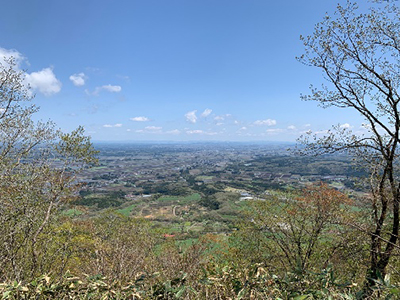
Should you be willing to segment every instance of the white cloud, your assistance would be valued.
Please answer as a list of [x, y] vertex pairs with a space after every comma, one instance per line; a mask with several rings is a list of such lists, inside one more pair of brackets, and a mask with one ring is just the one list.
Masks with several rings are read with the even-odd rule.
[[204, 134], [204, 131], [202, 130], [190, 130], [185, 132], [188, 134]]
[[279, 133], [284, 132], [284, 129], [277, 128], [275, 129], [267, 129], [266, 132], [268, 134], [275, 134]]
[[155, 134], [158, 133], [156, 134], [162, 133], [162, 127], [154, 126], [148, 126], [143, 129], [137, 130], [134, 132], [141, 133]]
[[173, 130], [171, 130], [166, 132], [167, 134], [178, 135], [182, 132], [181, 131], [177, 129]]
[[221, 115], [214, 117], [215, 122], [216, 121], [222, 121], [232, 117], [232, 114], [223, 114], [225, 115]]
[[187, 121], [192, 123], [196, 123], [197, 122], [197, 118], [196, 114], [197, 110], [192, 111], [188, 112], [185, 115]]
[[296, 126], [293, 125], [289, 125], [287, 128], [290, 130], [296, 130], [297, 129]]
[[162, 130], [162, 127], [152, 126], [149, 126], [145, 127], [145, 130], [152, 131], [158, 131]]
[[313, 132], [315, 134], [325, 134], [329, 133], [329, 130], [321, 130]]
[[142, 116], [138, 116], [140, 117], [136, 117], [130, 118], [131, 121], [140, 122], [145, 122], [149, 121], [149, 118]]
[[247, 130], [247, 127], [242, 127], [238, 130]]
[[110, 85], [104, 85], [100, 87], [96, 87], [95, 89], [92, 93], [87, 90], [85, 90], [86, 94], [91, 95], [98, 96], [100, 92], [104, 90], [110, 92], [117, 93], [121, 91], [122, 90], [121, 86], [115, 86], [108, 84]]
[[265, 120], [258, 120], [253, 123], [256, 125], [263, 125], [272, 126], [277, 124], [276, 120], [271, 119], [267, 119]]
[[361, 128], [363, 128], [369, 130], [373, 127], [369, 124], [363, 123], [362, 124], [360, 127]]
[[21, 53], [14, 49], [9, 49], [1, 48], [0, 46], [0, 63], [8, 65], [8, 64], [4, 62], [8, 60], [12, 57], [13, 57], [16, 63], [18, 68], [19, 68], [22, 62], [25, 61], [26, 61], [26, 59]]
[[115, 86], [108, 84], [110, 85], [104, 85], [100, 88], [104, 90], [105, 90], [109, 92], [120, 92], [122, 90], [121, 86]]
[[[54, 73], [52, 68], [45, 68], [40, 71], [29, 73], [23, 72], [25, 77], [25, 84], [30, 86], [33, 91], [37, 91], [47, 96], [50, 96], [59, 92], [60, 92], [62, 85], [60, 81], [56, 77]], [[22, 63], [29, 65], [28, 59], [21, 54], [21, 53], [14, 49], [6, 49], [0, 47], [0, 63], [7, 67], [8, 65], [7, 61], [12, 57], [16, 63], [15, 67], [16, 71], [21, 71], [21, 67]]]
[[203, 113], [202, 112], [201, 117], [205, 118], [205, 117], [209, 116], [212, 112], [212, 109], [207, 109], [209, 108], [205, 109]]
[[215, 132], [206, 132], [202, 130], [189, 130], [187, 131], [186, 132], [186, 133], [192, 135], [192, 134], [207, 135], [216, 135], [219, 133]]
[[60, 92], [62, 85], [60, 81], [58, 80], [53, 72], [52, 68], [45, 68], [40, 71], [31, 73], [26, 75], [26, 82], [33, 88], [31, 89], [37, 90], [46, 96], [50, 96], [59, 92]]
[[345, 129], [350, 129], [354, 127], [349, 124], [350, 123], [345, 123], [345, 124], [340, 125], [340, 128]]
[[83, 73], [77, 73], [79, 74], [74, 74], [69, 77], [69, 78], [75, 86], [81, 86], [85, 85], [85, 81], [87, 78], [87, 76]]
[[118, 123], [113, 125], [107, 124], [103, 125], [103, 127], [108, 128], [117, 128], [122, 127], [122, 124]]

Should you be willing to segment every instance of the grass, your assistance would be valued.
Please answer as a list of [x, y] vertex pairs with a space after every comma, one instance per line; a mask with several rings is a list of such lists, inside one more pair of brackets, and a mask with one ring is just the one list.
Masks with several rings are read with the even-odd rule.
[[158, 198], [158, 201], [163, 202], [179, 202], [180, 204], [184, 204], [192, 202], [199, 201], [201, 198], [200, 194], [196, 193], [195, 193], [188, 196], [160, 196], [162, 197]]
[[195, 179], [198, 181], [212, 180], [213, 178], [213, 176], [205, 176], [201, 175], [203, 176], [197, 176]]
[[72, 209], [65, 210], [62, 214], [69, 217], [75, 217], [83, 214], [84, 212], [80, 210], [74, 208], [70, 208]]
[[132, 211], [137, 205], [138, 204], [133, 204], [131, 205], [130, 205], [124, 208], [120, 209], [117, 210], [117, 212], [122, 214], [126, 216], [130, 216], [130, 215]]
[[192, 246], [196, 243], [198, 242], [198, 238], [189, 238], [182, 240], [178, 240], [174, 243], [179, 247], [180, 247], [182, 251], [184, 251], [188, 249], [188, 248]]

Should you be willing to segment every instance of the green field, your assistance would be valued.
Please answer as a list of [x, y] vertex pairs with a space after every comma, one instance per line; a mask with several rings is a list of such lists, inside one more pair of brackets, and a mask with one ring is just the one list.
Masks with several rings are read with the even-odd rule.
[[200, 194], [196, 193], [195, 193], [188, 196], [160, 196], [162, 197], [158, 198], [158, 201], [165, 202], [178, 202], [182, 204], [184, 204], [192, 202], [199, 201], [201, 198]]
[[201, 175], [203, 176], [198, 176], [195, 178], [197, 181], [201, 181], [212, 180], [213, 178], [213, 176], [209, 176]]
[[124, 208], [120, 209], [117, 210], [117, 212], [122, 214], [126, 216], [130, 216], [130, 215], [132, 211], [137, 205], [138, 204], [133, 204], [131, 205], [130, 205]]
[[63, 211], [63, 215], [70, 217], [75, 217], [83, 214], [84, 212], [80, 210], [73, 208]]

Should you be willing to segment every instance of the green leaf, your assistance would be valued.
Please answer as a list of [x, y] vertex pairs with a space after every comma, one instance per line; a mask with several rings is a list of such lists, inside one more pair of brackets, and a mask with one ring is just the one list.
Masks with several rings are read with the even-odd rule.
[[398, 288], [392, 288], [391, 290], [390, 288], [390, 293], [394, 295], [399, 295], [400, 293], [400, 289]]
[[238, 293], [237, 300], [238, 300], [242, 299], [246, 292], [246, 288], [244, 288]]
[[185, 291], [186, 287], [184, 286], [182, 286], [175, 295], [176, 298], [180, 298], [183, 294]]
[[312, 296], [310, 295], [301, 295], [300, 296], [296, 296], [296, 297], [292, 299], [294, 300], [302, 300], [311, 299]]
[[11, 294], [11, 291], [7, 291], [3, 293], [2, 299], [8, 299]]

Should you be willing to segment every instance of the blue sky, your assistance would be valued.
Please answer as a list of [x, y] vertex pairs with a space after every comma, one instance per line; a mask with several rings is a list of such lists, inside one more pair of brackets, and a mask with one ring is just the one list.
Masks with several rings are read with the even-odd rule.
[[87, 0], [56, 1], [52, 0], [15, 0], [2, 3], [2, 16], [0, 20], [0, 56], [16, 56], [21, 69], [26, 69], [26, 76], [36, 95], [34, 100], [41, 108], [38, 119], [55, 121], [62, 130], [69, 131], [82, 124], [94, 141], [141, 141], [145, 140], [182, 141], [214, 140], [225, 141], [293, 141], [307, 130], [324, 131], [334, 124], [357, 128], [362, 122], [352, 111], [347, 110], [318, 108], [317, 103], [300, 101], [300, 93], [307, 93], [310, 83], [318, 85], [322, 80], [320, 71], [307, 67], [296, 61], [295, 57], [302, 54], [303, 48], [298, 36], [311, 34], [315, 24], [322, 19], [325, 13], [335, 11], [336, 1], [320, 0], [298, 1], [236, 0], [131, 0], [121, 1]]

